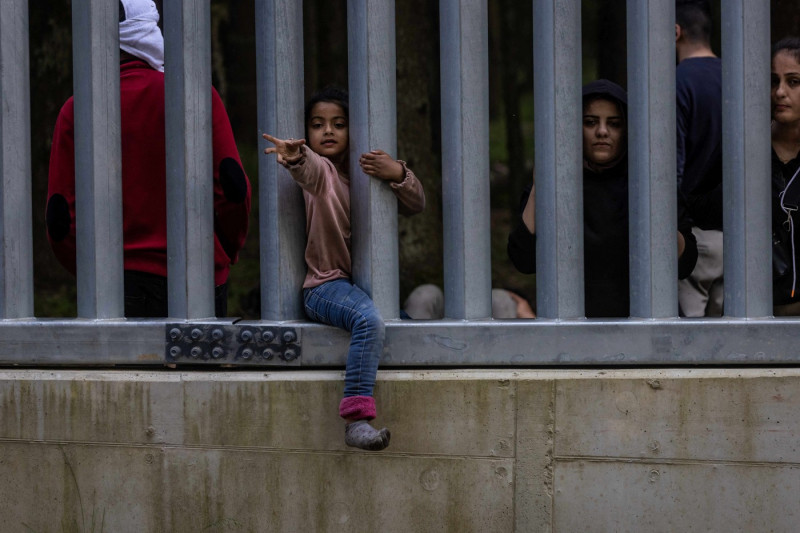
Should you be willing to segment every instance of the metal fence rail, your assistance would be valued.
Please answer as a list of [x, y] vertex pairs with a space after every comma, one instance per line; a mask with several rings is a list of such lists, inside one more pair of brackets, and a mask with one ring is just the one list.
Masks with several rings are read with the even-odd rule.
[[723, 224], [726, 229], [724, 233], [725, 311], [727, 315], [738, 317], [755, 317], [772, 315], [772, 296], [770, 201], [770, 123], [769, 99], [770, 81], [769, 2], [736, 1], [725, 4], [722, 20], [723, 72], [723, 168], [725, 179], [723, 194], [725, 208]]
[[639, 2], [629, 2], [627, 16], [628, 23], [629, 150], [630, 227], [631, 281], [631, 316], [660, 318], [677, 316], [677, 253], [674, 236], [677, 227], [676, 172], [676, 136], [674, 42], [674, 25], [663, 23], [675, 19], [674, 0], [647, 0]]
[[[383, 184], [356, 174], [352, 178], [354, 278], [372, 294], [388, 322], [384, 365], [407, 366], [574, 365], [796, 363], [800, 321], [771, 318], [769, 222], [769, 4], [735, 0], [726, 3], [722, 19], [724, 116], [726, 318], [702, 320], [677, 318], [674, 231], [675, 223], [674, 0], [628, 1], [631, 205], [631, 319], [589, 320], [583, 318], [581, 143], [580, 132], [581, 17], [579, 0], [534, 0], [535, 126], [537, 191], [538, 320], [491, 320], [488, 169], [488, 32], [486, 0], [440, 0], [442, 119], [455, 134], [443, 140], [443, 190], [446, 320], [426, 322], [396, 320], [398, 299], [397, 226], [393, 197]], [[348, 334], [305, 321], [299, 295], [304, 274], [302, 197], [286, 172], [270, 158], [259, 158], [262, 321], [206, 318], [213, 315], [213, 228], [210, 186], [203, 178], [210, 168], [210, 1], [169, 0], [165, 5], [168, 166], [170, 319], [123, 319], [120, 191], [117, 2], [73, 0], [76, 120], [85, 125], [76, 129], [79, 203], [79, 319], [63, 320], [33, 317], [27, 22], [27, 0], [5, 0], [0, 15], [0, 155], [2, 223], [0, 227], [0, 365], [115, 365], [178, 362], [289, 366], [343, 366]], [[349, 1], [347, 5], [352, 158], [376, 145], [396, 150], [394, 2]], [[303, 59], [301, 3], [290, 0], [256, 0], [258, 129], [289, 138], [302, 130]]]
[[29, 79], [28, 14], [27, 0], [9, 0], [0, 11], [0, 207], [2, 211], [0, 224], [0, 319], [14, 319], [33, 316], [33, 265], [31, 219], [31, 164]]
[[441, 94], [447, 96], [442, 99], [442, 124], [446, 124], [453, 135], [442, 136], [442, 165], [445, 316], [460, 319], [478, 319], [491, 317], [490, 218], [489, 202], [488, 93], [488, 21], [486, 3], [479, 1], [442, 0], [440, 4]]
[[[259, 193], [261, 287], [269, 287], [268, 296], [261, 299], [261, 317], [266, 320], [302, 320], [304, 315], [298, 288], [302, 285], [305, 273], [303, 247], [305, 240], [305, 221], [303, 200], [287, 171], [277, 164], [268, 164], [260, 157], [258, 180], [260, 184]], [[295, 137], [303, 128], [303, 34], [302, 3], [291, 0], [256, 0], [257, 83], [258, 87], [258, 127], [260, 132], [272, 132], [280, 138]], [[259, 154], [267, 147], [267, 142], [260, 139]]]

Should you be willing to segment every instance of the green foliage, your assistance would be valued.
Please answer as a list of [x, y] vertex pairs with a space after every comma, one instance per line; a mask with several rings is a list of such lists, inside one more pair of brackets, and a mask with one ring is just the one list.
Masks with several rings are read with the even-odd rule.
[[[493, 163], [509, 161], [508, 144], [506, 125], [506, 111], [504, 103], [500, 102], [502, 112], [490, 121], [490, 137], [489, 141], [490, 153], [490, 161]], [[532, 89], [525, 92], [521, 96], [519, 109], [521, 120], [525, 160], [533, 161], [534, 147], [534, 118], [533, 93]]]
[[77, 317], [77, 293], [74, 281], [72, 284], [66, 284], [46, 290], [35, 290], [34, 299], [34, 314], [38, 317], [51, 317], [56, 318]]

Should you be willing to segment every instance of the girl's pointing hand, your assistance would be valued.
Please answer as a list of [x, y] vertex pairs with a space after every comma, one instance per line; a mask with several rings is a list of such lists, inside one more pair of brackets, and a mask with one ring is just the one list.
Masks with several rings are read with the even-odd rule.
[[276, 146], [266, 148], [263, 153], [267, 154], [276, 153], [278, 163], [285, 165], [296, 162], [302, 156], [300, 147], [305, 144], [305, 139], [291, 139], [285, 140], [279, 139], [268, 134], [264, 133], [262, 137]]

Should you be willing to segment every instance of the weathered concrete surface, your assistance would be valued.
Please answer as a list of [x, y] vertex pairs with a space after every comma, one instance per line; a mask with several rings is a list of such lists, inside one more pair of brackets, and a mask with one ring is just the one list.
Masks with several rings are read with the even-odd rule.
[[0, 529], [4, 532], [361, 531], [414, 532], [605, 531], [797, 531], [800, 495], [800, 369], [617, 370], [381, 371], [376, 392], [380, 423], [393, 429], [392, 444], [386, 452], [361, 452], [343, 446], [343, 426], [337, 415], [342, 372], [47, 371], [7, 370], [0, 373]]

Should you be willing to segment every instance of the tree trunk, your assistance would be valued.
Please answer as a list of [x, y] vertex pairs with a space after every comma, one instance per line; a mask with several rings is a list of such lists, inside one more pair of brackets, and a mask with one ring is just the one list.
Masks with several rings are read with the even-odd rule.
[[321, 0], [304, 1], [304, 54], [306, 59], [304, 72], [306, 92], [305, 99], [324, 87], [330, 85], [346, 88], [348, 84], [348, 68], [347, 13], [346, 2], [328, 2]]
[[499, 30], [495, 40], [499, 40], [498, 56], [491, 62], [499, 67], [500, 91], [505, 128], [507, 156], [507, 167], [508, 179], [505, 183], [506, 190], [499, 195], [506, 201], [495, 204], [504, 206], [514, 213], [519, 209], [519, 197], [525, 185], [531, 182], [532, 176], [526, 169], [521, 120], [521, 93], [525, 81], [530, 79], [528, 74], [532, 69], [532, 47], [526, 47], [521, 50], [517, 44], [532, 39], [532, 35], [530, 3], [518, 3], [511, 0], [499, 0], [496, 13]]
[[627, 83], [626, 14], [626, 10], [620, 8], [618, 0], [601, 0], [597, 6], [596, 22], [598, 30], [597, 41], [594, 45], [597, 51], [597, 78], [604, 78], [614, 82], [625, 88]]
[[423, 184], [426, 197], [426, 207], [423, 213], [410, 217], [399, 217], [400, 288], [401, 300], [417, 285], [423, 283], [442, 283], [443, 256], [441, 196], [441, 168], [439, 48], [439, 29], [438, 6], [426, 0], [406, 0], [396, 3], [397, 95], [398, 157], [405, 160]]
[[72, 72], [71, 7], [69, 3], [56, 2], [43, 9], [33, 3], [29, 4], [30, 60], [32, 182], [32, 221], [35, 293], [34, 298], [36, 316], [75, 316], [77, 311], [75, 278], [58, 263], [47, 241], [45, 225], [45, 211], [47, 199], [49, 156], [56, 119], [63, 104], [73, 93]]

